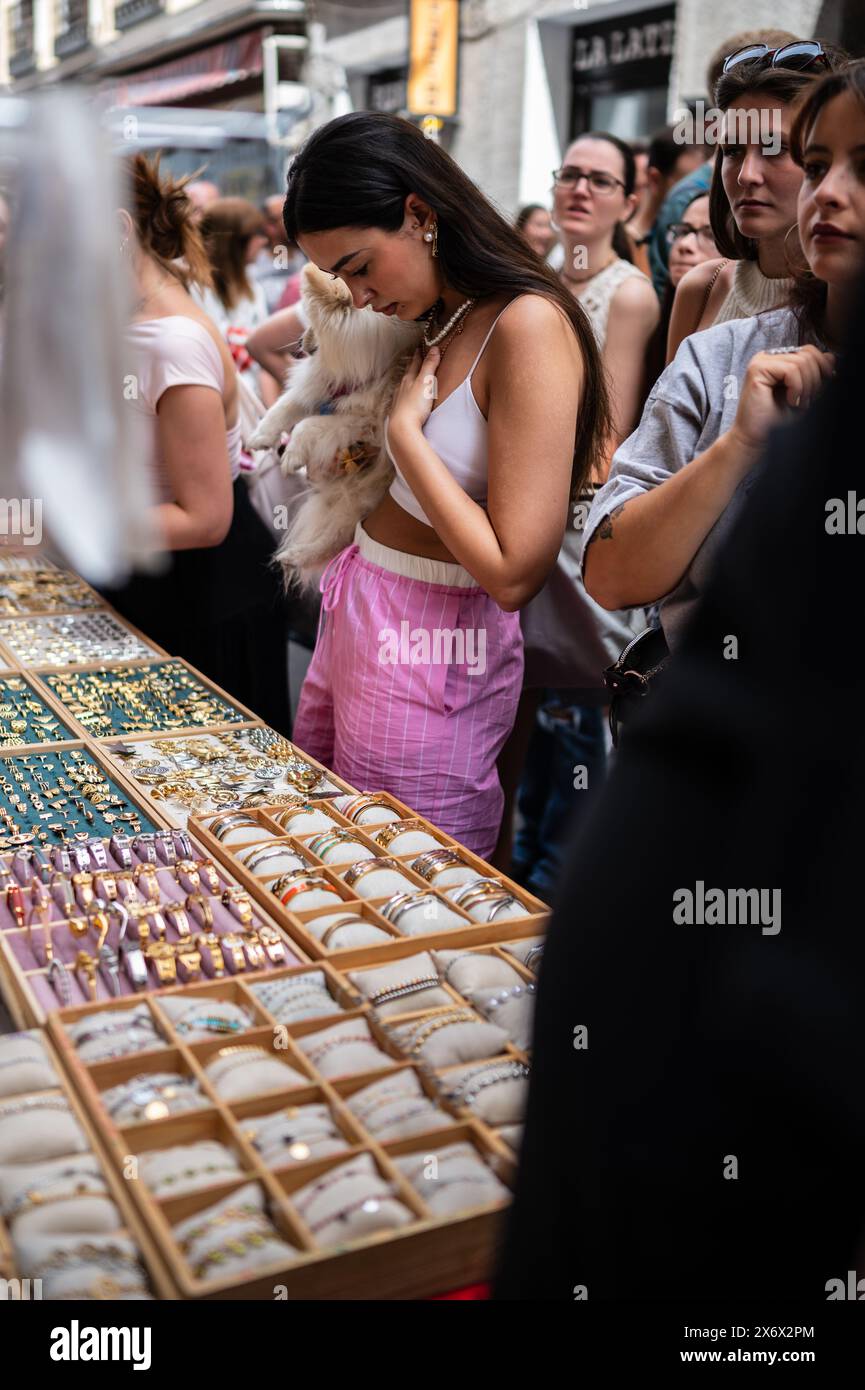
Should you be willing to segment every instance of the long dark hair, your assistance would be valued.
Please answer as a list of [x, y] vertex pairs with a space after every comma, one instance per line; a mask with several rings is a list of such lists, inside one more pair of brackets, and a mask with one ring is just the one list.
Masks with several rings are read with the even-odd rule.
[[[851, 62], [839, 70], [826, 73], [812, 88], [797, 112], [790, 133], [791, 156], [799, 167], [804, 167], [804, 151], [808, 135], [820, 111], [837, 96], [848, 93], [855, 97], [865, 111], [865, 60], [859, 59]], [[791, 264], [794, 281], [791, 304], [802, 326], [820, 336], [824, 334], [827, 284], [815, 276], [808, 266]]]
[[438, 260], [446, 283], [468, 297], [535, 292], [552, 301], [565, 313], [577, 337], [584, 365], [584, 382], [575, 435], [572, 486], [576, 493], [599, 466], [610, 431], [610, 409], [602, 364], [588, 317], [551, 268], [544, 263], [457, 164], [437, 143], [425, 137], [419, 128], [403, 118], [383, 113], [360, 111], [337, 117], [313, 132], [299, 150], [289, 170], [283, 218], [289, 242], [303, 235], [345, 226], [374, 227], [392, 234], [403, 225], [406, 195], [414, 193], [431, 207], [438, 222]]
[[[795, 105], [820, 78], [820, 69], [814, 68], [799, 70], [763, 66], [758, 62], [741, 62], [719, 78], [715, 88], [714, 98], [716, 107], [723, 111], [746, 104], [741, 99], [749, 95], [771, 96], [784, 105]], [[719, 144], [716, 154], [710, 193], [710, 221], [719, 255], [730, 259], [757, 261], [759, 244], [754, 239], [745, 237], [738, 229], [722, 181], [723, 152]], [[846, 60], [845, 52], [834, 45], [822, 44], [830, 69], [839, 68]]]
[[[603, 131], [589, 131], [575, 137], [571, 145], [585, 139], [603, 141], [613, 146], [620, 154], [623, 164], [624, 197], [632, 196], [636, 185], [637, 171], [636, 158], [632, 148], [623, 140], [609, 132]], [[618, 221], [615, 226], [612, 239], [612, 248], [621, 259], [633, 263], [633, 255], [632, 246], [623, 221]]]

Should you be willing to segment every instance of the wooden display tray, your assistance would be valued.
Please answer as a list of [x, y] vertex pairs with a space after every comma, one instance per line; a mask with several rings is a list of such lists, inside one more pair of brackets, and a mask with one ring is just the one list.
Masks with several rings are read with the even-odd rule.
[[[175, 809], [171, 800], [150, 797], [153, 789], [136, 780], [131, 765], [127, 772], [125, 762], [114, 754], [111, 745], [118, 743], [129, 744], [174, 738], [187, 739], [236, 732], [240, 733], [269, 728], [261, 719], [251, 716], [248, 723], [231, 725], [201, 727], [185, 730], [150, 731], [124, 736], [115, 735], [92, 741], [121, 773], [127, 787], [133, 789], [137, 801], [149, 804], [154, 801], [160, 807], [163, 823], [183, 828], [192, 821], [194, 815], [185, 816]], [[286, 739], [299, 758], [319, 770], [334, 786], [329, 790], [307, 793], [297, 792], [316, 802], [342, 795], [358, 795], [357, 789], [346, 782], [317, 760], [304, 752], [299, 746]], [[224, 807], [204, 813], [204, 819], [244, 808], [238, 805]], [[218, 693], [229, 699], [218, 687], [212, 686]]]
[[[166, 654], [123, 661], [74, 665], [46, 665], [25, 668], [40, 696], [51, 696], [57, 709], [63, 712], [65, 720], [76, 732], [75, 736], [92, 740], [100, 746], [135, 738], [158, 738], [176, 735], [185, 737], [262, 725], [259, 717], [186, 661]], [[104, 735], [93, 735], [63, 703], [45, 678], [49, 675], [68, 674], [79, 678], [101, 670], [109, 672], [117, 668], [132, 668], [139, 670], [163, 665], [167, 662], [181, 666], [207, 690], [234, 709], [241, 717], [236, 720], [204, 725], [174, 726], [164, 729], [158, 727], [130, 732], [117, 731]]]
[[67, 728], [68, 734], [33, 743], [11, 746], [0, 745], [0, 756], [26, 756], [32, 753], [51, 751], [56, 748], [68, 748], [82, 745], [83, 741], [76, 722], [64, 709], [51, 690], [45, 688], [29, 668], [23, 667], [0, 671], [0, 678], [14, 677], [23, 680], [30, 690]]
[[[52, 1095], [59, 1092], [65, 1096], [72, 1112], [84, 1132], [93, 1153], [98, 1160], [111, 1197], [121, 1214], [124, 1224], [114, 1235], [128, 1235], [136, 1244], [151, 1284], [151, 1290], [158, 1299], [173, 1300], [177, 1297], [173, 1284], [166, 1274], [158, 1255], [157, 1247], [129, 1195], [129, 1187], [110, 1160], [95, 1126], [67, 1069], [63, 1066], [53, 1041], [47, 1032], [39, 1030], [40, 1038], [58, 1076], [57, 1085], [46, 1091], [24, 1093], [20, 1096], [3, 1097], [7, 1101], [19, 1100], [25, 1095]], [[0, 1276], [8, 1278], [24, 1278], [16, 1268], [14, 1250], [11, 1236], [0, 1214]], [[81, 1241], [86, 1244], [91, 1237], [82, 1233]]]
[[63, 666], [46, 662], [30, 663], [22, 661], [11, 647], [0, 638], [0, 659], [7, 660], [11, 663], [11, 669], [23, 671], [33, 671], [62, 669], [78, 671], [94, 665], [109, 667], [129, 664], [138, 660], [170, 659], [170, 653], [103, 601], [98, 609], [75, 610], [73, 614], [62, 613], [11, 615], [3, 615], [4, 620], [15, 622], [32, 621], [36, 619], [74, 616], [79, 613], [86, 615], [98, 612], [106, 613], [118, 624], [150, 649], [148, 654], [134, 658], [120, 659], [94, 663], [93, 657], [82, 663], [74, 663]]
[[274, 834], [274, 841], [303, 855], [313, 869], [343, 896], [345, 911], [359, 914], [386, 932], [391, 940], [373, 945], [329, 952], [308, 928], [309, 921], [341, 909], [331, 905], [303, 911], [289, 911], [274, 896], [263, 880], [247, 869], [237, 854], [256, 842], [226, 846], [211, 833], [208, 823], [220, 814], [189, 818], [189, 830], [205, 847], [210, 857], [222, 863], [260, 905], [266, 908], [312, 959], [329, 959], [342, 968], [357, 965], [371, 956], [382, 962], [427, 949], [457, 949], [516, 937], [544, 934], [550, 910], [548, 906], [389, 794], [379, 791], [375, 794], [399, 812], [400, 818], [416, 821], [444, 847], [453, 849], [481, 877], [494, 877], [527, 907], [525, 916], [484, 923], [471, 917], [409, 867], [418, 854], [391, 855], [370, 837], [378, 827], [355, 825], [331, 805], [326, 810], [339, 828], [351, 830], [361, 843], [379, 855], [395, 859], [415, 888], [430, 892], [457, 915], [465, 919], [465, 926], [409, 936], [397, 930], [378, 910], [385, 899], [360, 898], [344, 884], [338, 870], [346, 871], [348, 864], [337, 866], [323, 861], [308, 848], [314, 834], [293, 838], [272, 819], [281, 807], [255, 807], [244, 812]]
[[[210, 1086], [202, 1067], [224, 1043], [224, 1038], [186, 1044], [158, 1008], [158, 998], [144, 996], [169, 1046], [89, 1065], [81, 1061], [65, 1028], [80, 1017], [118, 1007], [116, 1001], [58, 1012], [48, 1024], [66, 1068], [117, 1171], [127, 1172], [133, 1154], [206, 1138], [224, 1141], [237, 1156], [244, 1176], [192, 1193], [162, 1200], [153, 1196], [139, 1177], [128, 1178], [126, 1185], [159, 1251], [164, 1275], [179, 1297], [194, 1299], [419, 1299], [491, 1277], [505, 1203], [470, 1209], [449, 1218], [437, 1218], [389, 1160], [412, 1151], [425, 1157], [441, 1147], [463, 1140], [472, 1144], [507, 1186], [513, 1183], [516, 1159], [502, 1139], [469, 1111], [449, 1109], [435, 1090], [434, 1074], [415, 1067], [393, 1047], [369, 1006], [356, 1007], [357, 993], [344, 976], [325, 961], [282, 971], [289, 976], [322, 970], [335, 1001], [335, 1014], [280, 1026], [240, 978], [225, 984], [193, 985], [167, 993], [228, 999], [251, 1008], [254, 1028], [233, 1037], [268, 1048], [310, 1079], [308, 1085], [226, 1103]], [[295, 1040], [350, 1018], [365, 1018], [380, 1045], [403, 1068], [414, 1070], [424, 1090], [455, 1120], [409, 1138], [381, 1143], [371, 1136], [344, 1103], [353, 1092], [388, 1073], [380, 1070], [327, 1079], [316, 1071]], [[241, 1282], [230, 1277], [205, 1282], [195, 1277], [172, 1234], [170, 1226], [216, 1203], [251, 1180], [260, 1183], [278, 1232], [302, 1253], [296, 1261], [271, 1266]], [[371, 1154], [380, 1174], [395, 1185], [397, 1197], [418, 1217], [411, 1225], [322, 1250], [291, 1202], [291, 1193], [362, 1152]], [[266, 1167], [241, 1127], [246, 1117], [313, 1102], [325, 1102], [349, 1145], [345, 1152], [275, 1168]], [[117, 1128], [101, 1105], [99, 1092], [144, 1069], [161, 1070], [167, 1065], [194, 1076], [211, 1103], [204, 1110]], [[504, 958], [528, 980], [534, 977], [508, 955]], [[507, 1059], [526, 1057], [509, 1045]], [[388, 1025], [409, 1016], [389, 1016]]]
[[[14, 938], [27, 936], [27, 928], [0, 927], [0, 988], [16, 1026], [20, 1029], [44, 1026], [51, 1010], [46, 1010], [34, 991], [32, 981], [45, 975], [45, 967], [24, 969], [13, 948]], [[275, 927], [285, 946], [300, 963], [310, 962], [311, 958], [285, 930], [283, 923], [272, 910], [272, 904], [255, 905], [268, 924]], [[156, 994], [175, 987], [152, 984], [148, 990], [121, 996], [117, 1002], [131, 1006], [145, 994]], [[263, 971], [246, 971], [243, 976], [259, 980], [266, 980], [280, 971], [283, 967], [272, 967]], [[234, 877], [221, 862], [216, 866], [221, 876], [230, 884], [235, 882]], [[193, 840], [193, 845], [199, 858], [208, 858], [203, 847]], [[88, 1003], [86, 1007], [94, 1007], [105, 1000]], [[0, 914], [5, 912], [0, 891]], [[12, 854], [8, 853], [1, 857], [11, 862]], [[63, 1008], [58, 1000], [54, 1009]], [[62, 920], [58, 917], [56, 926], [62, 925]], [[161, 864], [157, 868], [163, 870], [168, 866]], [[228, 975], [228, 979], [240, 977]]]

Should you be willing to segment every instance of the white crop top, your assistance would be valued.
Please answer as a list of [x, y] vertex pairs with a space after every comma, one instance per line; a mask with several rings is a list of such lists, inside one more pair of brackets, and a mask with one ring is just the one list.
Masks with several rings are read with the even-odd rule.
[[[222, 398], [225, 388], [225, 377], [223, 359], [209, 332], [196, 320], [186, 315], [173, 315], [134, 323], [127, 328], [127, 338], [134, 351], [137, 377], [137, 394], [130, 404], [150, 420], [152, 432], [152, 464], [158, 499], [162, 501], [174, 501], [165, 462], [159, 445], [157, 406], [161, 395], [170, 387], [181, 385], [203, 385], [216, 389]], [[232, 482], [239, 476], [242, 444], [240, 415], [232, 429], [225, 429]]]
[[[466, 377], [455, 390], [433, 409], [423, 427], [424, 436], [455, 479], [471, 499], [486, 506], [488, 477], [487, 422], [478, 405], [471, 387], [471, 378], [505, 305], [493, 322]], [[385, 444], [396, 473], [388, 493], [404, 511], [426, 525], [431, 525], [423, 510], [401, 473], [387, 443], [388, 416], [385, 422]]]

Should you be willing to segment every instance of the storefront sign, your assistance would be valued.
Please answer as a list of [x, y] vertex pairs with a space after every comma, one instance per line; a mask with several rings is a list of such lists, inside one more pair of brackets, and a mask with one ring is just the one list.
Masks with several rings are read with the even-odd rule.
[[577, 74], [594, 76], [609, 75], [631, 65], [668, 59], [672, 56], [675, 20], [671, 9], [650, 13], [648, 17], [635, 18], [635, 22], [612, 21], [591, 31], [576, 29], [574, 37], [574, 68]]
[[411, 0], [410, 25], [410, 69], [408, 85], [408, 109], [411, 115], [453, 117], [457, 109], [457, 75], [459, 36], [459, 0]]

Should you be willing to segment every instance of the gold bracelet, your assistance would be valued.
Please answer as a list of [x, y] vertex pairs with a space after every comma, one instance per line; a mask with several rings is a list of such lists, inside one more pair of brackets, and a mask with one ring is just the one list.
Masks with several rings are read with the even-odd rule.
[[353, 886], [359, 878], [372, 871], [390, 869], [405, 877], [402, 866], [395, 860], [389, 857], [378, 857], [370, 859], [362, 860], [352, 865], [343, 876], [343, 882], [349, 887]]
[[341, 916], [336, 922], [329, 925], [325, 932], [320, 939], [320, 943], [323, 947], [328, 948], [330, 939], [333, 934], [342, 927], [348, 925], [355, 925], [364, 920], [351, 915]]
[[388, 823], [380, 829], [371, 832], [371, 837], [381, 848], [386, 849], [394, 839], [403, 834], [418, 831], [425, 833], [429, 833], [425, 825], [418, 819], [413, 819]]

